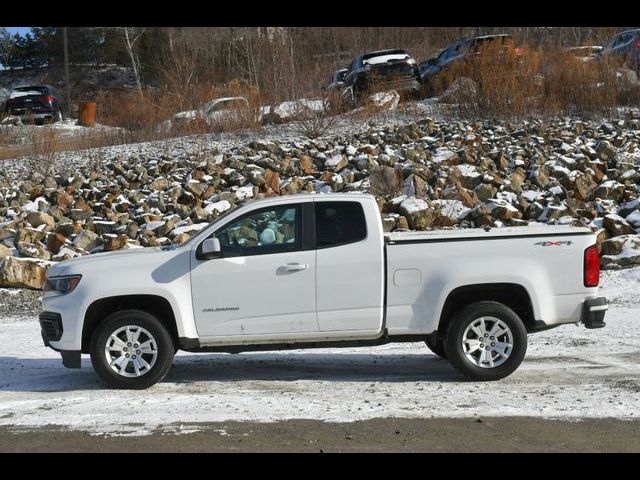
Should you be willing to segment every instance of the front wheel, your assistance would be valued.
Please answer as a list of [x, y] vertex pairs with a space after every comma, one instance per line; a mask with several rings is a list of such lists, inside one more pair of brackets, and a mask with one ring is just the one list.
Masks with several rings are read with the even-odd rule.
[[145, 389], [162, 380], [170, 369], [175, 351], [174, 343], [168, 331], [158, 319], [149, 313], [138, 310], [124, 310], [111, 315], [101, 323], [93, 334], [90, 349], [92, 365], [101, 379], [111, 387], [121, 389]]
[[470, 379], [482, 381], [498, 380], [511, 374], [516, 370], [524, 358], [527, 347], [527, 334], [524, 324], [517, 314], [510, 308], [498, 302], [485, 301], [472, 304], [457, 313], [450, 326], [445, 345], [447, 357], [455, 369]]

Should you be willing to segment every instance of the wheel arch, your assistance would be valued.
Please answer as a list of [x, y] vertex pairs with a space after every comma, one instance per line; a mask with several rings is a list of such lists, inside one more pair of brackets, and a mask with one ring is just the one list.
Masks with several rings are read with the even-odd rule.
[[532, 300], [526, 288], [520, 284], [512, 283], [484, 283], [461, 286], [454, 289], [447, 296], [440, 314], [437, 332], [439, 337], [445, 338], [452, 319], [456, 313], [470, 304], [482, 301], [494, 301], [511, 308], [522, 320], [527, 330], [532, 332], [535, 328], [535, 318]]
[[90, 345], [92, 336], [99, 324], [113, 313], [125, 310], [140, 310], [153, 315], [167, 328], [175, 344], [178, 345], [178, 333], [175, 313], [169, 301], [165, 298], [159, 295], [145, 294], [137, 294], [135, 295], [124, 295], [107, 297], [94, 301], [86, 310], [83, 323], [81, 349], [82, 353], [89, 353]]

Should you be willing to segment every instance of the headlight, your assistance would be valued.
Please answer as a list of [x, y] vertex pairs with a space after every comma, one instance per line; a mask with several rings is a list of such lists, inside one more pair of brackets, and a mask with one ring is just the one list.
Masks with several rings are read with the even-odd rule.
[[43, 287], [43, 291], [47, 292], [52, 291], [64, 294], [68, 293], [74, 290], [78, 284], [82, 277], [81, 275], [70, 275], [68, 276], [64, 276], [48, 278], [45, 283]]

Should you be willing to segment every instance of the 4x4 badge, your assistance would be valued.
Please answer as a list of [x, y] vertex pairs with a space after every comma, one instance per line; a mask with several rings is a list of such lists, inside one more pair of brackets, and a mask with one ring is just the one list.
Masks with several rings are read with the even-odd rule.
[[573, 244], [573, 242], [571, 241], [542, 241], [534, 244], [535, 245], [539, 245], [544, 247], [555, 246], [568, 246]]

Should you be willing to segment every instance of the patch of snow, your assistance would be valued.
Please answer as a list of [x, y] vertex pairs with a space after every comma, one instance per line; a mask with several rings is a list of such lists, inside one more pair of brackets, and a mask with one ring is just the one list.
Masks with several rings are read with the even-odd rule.
[[314, 419], [330, 422], [350, 422], [375, 418], [486, 417], [522, 416], [565, 419], [604, 418], [637, 419], [640, 415], [640, 365], [637, 360], [640, 331], [636, 326], [640, 307], [640, 267], [628, 270], [603, 272], [601, 294], [609, 299], [610, 307], [605, 316], [606, 328], [593, 330], [568, 325], [529, 336], [527, 355], [517, 371], [499, 382], [468, 382], [456, 373], [449, 363], [430, 353], [423, 343], [401, 343], [374, 347], [231, 354], [195, 354], [179, 352], [166, 379], [148, 390], [139, 391], [133, 396], [127, 391], [106, 389], [100, 386], [87, 356], [82, 359], [82, 369], [64, 369], [58, 353], [43, 347], [36, 318], [30, 317], [0, 317], [0, 340], [4, 346], [0, 362], [0, 425], [35, 430], [45, 425], [103, 435], [144, 435], [155, 431], [196, 430], [204, 423], [232, 421], [273, 422], [291, 419]]
[[445, 147], [438, 147], [432, 154], [432, 161], [438, 163], [448, 160], [456, 156], [454, 152]]
[[227, 200], [223, 200], [207, 205], [204, 209], [210, 213], [214, 211], [221, 213], [231, 208], [231, 204]]
[[430, 208], [428, 203], [424, 200], [420, 199], [409, 198], [401, 202], [400, 207], [409, 214], [415, 213], [426, 209]]

